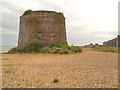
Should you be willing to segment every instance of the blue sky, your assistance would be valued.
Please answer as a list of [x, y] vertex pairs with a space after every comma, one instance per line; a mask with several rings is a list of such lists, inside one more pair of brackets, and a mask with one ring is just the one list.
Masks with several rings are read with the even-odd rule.
[[[66, 19], [66, 24], [67, 40], [70, 46], [71, 44], [76, 45], [84, 45], [92, 43], [97, 43], [102, 44], [104, 41], [112, 39], [116, 37], [118, 33], [118, 1], [120, 0], [2, 0], [0, 1], [2, 5], [2, 7], [0, 4], [0, 8], [2, 8], [2, 10], [0, 12], [0, 17], [2, 20], [0, 23], [0, 28], [2, 31], [2, 45], [5, 46], [10, 46], [12, 45], [17, 46], [19, 29], [19, 18], [23, 13], [24, 11], [29, 9], [36, 10], [50, 10], [59, 12], [63, 12]], [[1, 41], [0, 44], [1, 46]]]

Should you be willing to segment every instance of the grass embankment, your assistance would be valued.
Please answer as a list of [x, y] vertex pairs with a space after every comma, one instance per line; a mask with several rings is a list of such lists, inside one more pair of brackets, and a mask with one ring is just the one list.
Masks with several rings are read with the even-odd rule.
[[93, 49], [93, 50], [106, 52], [116, 52], [120, 51], [120, 47], [118, 51], [118, 47], [96, 47], [94, 48]]
[[82, 52], [82, 49], [78, 46], [70, 46], [65, 42], [61, 42], [59, 43], [58, 43], [49, 47], [44, 47], [42, 44], [38, 43], [32, 43], [24, 47], [20, 48], [15, 48], [11, 49], [8, 53], [44, 53], [59, 54], [64, 54], [75, 53]]

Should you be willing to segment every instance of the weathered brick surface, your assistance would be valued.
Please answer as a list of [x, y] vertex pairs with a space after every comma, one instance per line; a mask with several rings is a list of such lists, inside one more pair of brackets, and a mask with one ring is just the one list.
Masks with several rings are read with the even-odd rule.
[[40, 12], [35, 12], [31, 14], [27, 15], [22, 15], [20, 18], [20, 25], [19, 34], [18, 47], [22, 47], [28, 45], [30, 43], [32, 43], [37, 42], [42, 44], [46, 46], [49, 46], [55, 44], [59, 42], [66, 41], [66, 35], [65, 20], [64, 16], [62, 16], [54, 12], [53, 14], [53, 12], [49, 13], [42, 13], [39, 11]]

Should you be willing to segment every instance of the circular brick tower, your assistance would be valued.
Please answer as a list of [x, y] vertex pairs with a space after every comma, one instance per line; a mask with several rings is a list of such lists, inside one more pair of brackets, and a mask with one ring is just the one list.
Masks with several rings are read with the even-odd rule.
[[20, 25], [19, 32], [18, 47], [23, 47], [31, 43], [40, 43], [44, 45], [45, 46], [50, 46], [55, 44], [59, 42], [66, 42], [66, 33], [65, 22], [65, 18], [62, 13], [58, 13], [53, 11], [32, 11], [34, 12], [24, 15], [20, 16]]

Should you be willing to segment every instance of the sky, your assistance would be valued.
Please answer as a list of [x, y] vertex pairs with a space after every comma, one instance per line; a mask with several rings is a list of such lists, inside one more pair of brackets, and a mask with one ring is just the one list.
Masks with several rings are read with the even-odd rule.
[[[120, 0], [1, 0], [0, 3], [0, 9], [1, 7], [0, 15], [0, 19], [2, 19], [0, 22], [0, 30], [2, 30], [2, 32], [0, 32], [2, 35], [2, 42], [0, 42], [0, 47], [2, 43], [3, 46], [17, 46], [18, 42], [19, 24], [20, 19], [19, 18], [24, 12], [25, 11], [29, 9], [36, 10], [47, 10], [59, 12], [63, 12], [65, 17], [66, 27], [67, 41], [69, 45], [76, 45], [78, 46], [87, 45], [91, 43], [95, 44], [96, 43], [101, 44], [105, 41], [115, 38], [118, 34], [118, 1]], [[1, 34], [0, 36], [1, 38]]]

